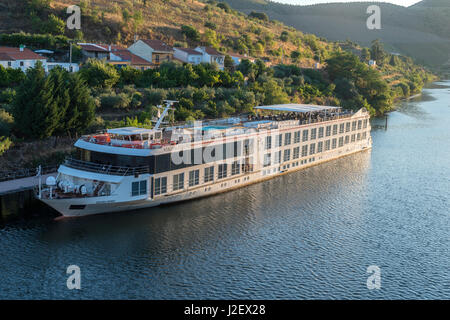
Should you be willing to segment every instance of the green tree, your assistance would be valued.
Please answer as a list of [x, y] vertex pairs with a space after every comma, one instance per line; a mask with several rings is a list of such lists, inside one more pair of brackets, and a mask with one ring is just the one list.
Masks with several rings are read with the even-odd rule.
[[107, 63], [103, 60], [93, 59], [89, 59], [85, 65], [81, 68], [80, 72], [83, 79], [87, 82], [89, 86], [97, 88], [110, 88], [114, 86], [118, 81], [120, 79], [120, 75], [115, 67]]
[[36, 138], [40, 139], [50, 137], [57, 127], [58, 128], [60, 119], [58, 118], [59, 114], [57, 102], [53, 99], [53, 93], [54, 87], [52, 82], [45, 76], [45, 72], [42, 63], [38, 62], [33, 68], [28, 69], [26, 76], [24, 80], [17, 90], [16, 98], [13, 105], [12, 111], [15, 122], [15, 131], [18, 136], [26, 138]]
[[69, 88], [70, 102], [65, 115], [65, 119], [66, 129], [69, 134], [74, 133], [82, 133], [93, 123], [95, 116], [95, 103], [90, 90], [86, 83], [78, 73], [74, 73], [69, 76]]
[[186, 25], [181, 26], [181, 30], [182, 34], [186, 36], [186, 38], [191, 40], [194, 41], [199, 41], [200, 39], [200, 33], [194, 27]]
[[229, 72], [233, 72], [235, 70], [234, 61], [231, 57], [230, 55], [226, 55], [224, 61], [224, 66], [225, 70]]
[[44, 33], [47, 33], [55, 35], [62, 35], [64, 34], [66, 25], [64, 21], [52, 13], [48, 18], [47, 22], [43, 23], [42, 29]]
[[371, 54], [371, 58], [376, 61], [378, 65], [382, 66], [384, 62], [385, 56], [386, 58], [386, 53], [384, 50], [384, 49], [383, 45], [379, 39], [377, 39], [372, 42], [371, 51], [370, 49]]
[[[51, 70], [49, 74], [48, 79], [52, 84], [53, 87], [52, 98], [54, 102], [57, 106], [57, 110], [58, 114], [55, 116], [59, 119], [64, 119], [65, 115], [70, 103], [70, 98], [68, 76], [68, 72], [60, 67], [58, 67]], [[60, 134], [65, 132], [67, 121], [60, 121], [54, 133]]]

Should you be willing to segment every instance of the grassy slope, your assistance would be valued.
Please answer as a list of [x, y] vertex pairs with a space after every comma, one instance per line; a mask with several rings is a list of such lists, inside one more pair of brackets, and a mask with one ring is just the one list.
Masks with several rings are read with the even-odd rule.
[[343, 40], [350, 39], [366, 46], [373, 40], [379, 38], [386, 44], [389, 50], [412, 56], [419, 62], [438, 67], [449, 60], [450, 44], [450, 1], [444, 0], [434, 0], [424, 1], [409, 8], [388, 4], [380, 3], [382, 19], [382, 30], [376, 31], [366, 29], [366, 24], [368, 3], [344, 3], [323, 4], [308, 6], [293, 6], [254, 0], [225, 0], [234, 8], [245, 12], [256, 11], [266, 12], [273, 19], [279, 20], [306, 32], [310, 32], [332, 40]]
[[[236, 40], [240, 38], [242, 34], [247, 34], [254, 43], [268, 35], [274, 38], [272, 44], [265, 47], [265, 52], [251, 54], [257, 57], [269, 56], [274, 63], [281, 62], [281, 57], [271, 56], [271, 52], [281, 47], [285, 53], [284, 62], [290, 62], [288, 55], [295, 50], [300, 50], [303, 54], [301, 65], [307, 67], [312, 66], [314, 53], [308, 45], [299, 45], [293, 41], [282, 42], [279, 38], [282, 32], [287, 30], [291, 35], [291, 39], [304, 37], [302, 33], [279, 23], [264, 22], [260, 20], [248, 19], [245, 14], [236, 11], [228, 13], [215, 6], [211, 6], [212, 10], [207, 12], [203, 9], [207, 4], [194, 0], [147, 0], [145, 6], [143, 1], [119, 0], [114, 1], [104, 0], [75, 0], [70, 3], [82, 6], [82, 31], [86, 41], [96, 41], [104, 43], [119, 43], [125, 45], [131, 45], [136, 34], [139, 38], [153, 38], [163, 40], [172, 45], [177, 43], [183, 45], [195, 46], [202, 42], [189, 42], [182, 34], [180, 30], [182, 25], [192, 25], [202, 34], [206, 31], [205, 22], [213, 22], [217, 27], [215, 31], [218, 38]], [[5, 3], [0, 4], [0, 33], [9, 33], [23, 31], [33, 33], [40, 33], [31, 24], [24, 2], [17, 2], [13, 0], [4, 0]], [[54, 13], [65, 19], [65, 9], [68, 5], [67, 1], [53, 0], [51, 4], [51, 10], [46, 12], [44, 16], [40, 15], [43, 21], [48, 13]], [[143, 16], [143, 22], [135, 29], [132, 18], [128, 23], [124, 21], [123, 12], [126, 8], [132, 15], [137, 12], [141, 12]], [[231, 45], [222, 43], [218, 47], [226, 51], [232, 51]], [[329, 43], [321, 42], [322, 47], [328, 47]], [[259, 34], [254, 33], [257, 28]]]

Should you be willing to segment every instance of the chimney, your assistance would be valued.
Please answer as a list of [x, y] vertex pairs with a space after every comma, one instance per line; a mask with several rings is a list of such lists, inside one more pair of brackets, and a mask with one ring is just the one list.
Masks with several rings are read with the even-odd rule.
[[24, 50], [24, 45], [20, 45], [20, 52], [23, 52]]

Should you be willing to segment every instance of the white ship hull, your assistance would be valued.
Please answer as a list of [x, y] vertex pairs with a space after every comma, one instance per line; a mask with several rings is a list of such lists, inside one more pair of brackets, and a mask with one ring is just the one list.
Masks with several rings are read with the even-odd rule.
[[[84, 198], [54, 199], [40, 199], [45, 203], [66, 217], [78, 217], [98, 214], [118, 212], [135, 210], [195, 199], [225, 192], [270, 179], [274, 178], [281, 175], [300, 170], [326, 162], [330, 161], [356, 153], [370, 150], [372, 146], [371, 138], [366, 141], [352, 145], [347, 148], [335, 150], [316, 156], [314, 162], [307, 162], [297, 166], [284, 169], [282, 164], [268, 169], [250, 173], [232, 176], [232, 177], [211, 183], [189, 188], [174, 194], [169, 194], [153, 198], [147, 196], [135, 198], [131, 200], [118, 195]], [[273, 171], [268, 174], [267, 171]]]

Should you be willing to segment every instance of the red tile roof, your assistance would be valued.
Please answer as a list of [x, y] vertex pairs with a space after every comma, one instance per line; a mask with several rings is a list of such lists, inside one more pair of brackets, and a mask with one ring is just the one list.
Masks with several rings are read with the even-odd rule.
[[221, 53], [215, 49], [211, 47], [204, 47], [205, 52], [210, 55], [218, 56], [222, 56], [225, 55]]
[[153, 49], [158, 52], [172, 52], [173, 50], [173, 48], [162, 41], [160, 40], [142, 40], [142, 41]]
[[202, 53], [195, 50], [196, 49], [188, 48], [184, 48], [179, 47], [175, 48], [175, 49], [186, 52], [187, 53], [191, 55], [202, 55]]
[[24, 48], [23, 51], [20, 51], [20, 48], [8, 47], [0, 47], [0, 60], [6, 61], [25, 60], [44, 60], [47, 59], [27, 48]]
[[113, 52], [113, 54], [118, 56], [125, 61], [130, 61], [132, 65], [146, 65], [150, 66], [153, 65], [152, 63], [132, 53], [126, 49], [122, 49], [124, 50], [118, 50]]

